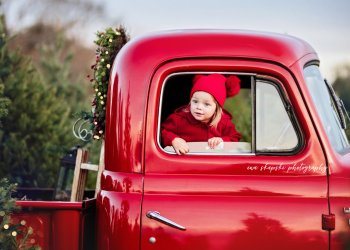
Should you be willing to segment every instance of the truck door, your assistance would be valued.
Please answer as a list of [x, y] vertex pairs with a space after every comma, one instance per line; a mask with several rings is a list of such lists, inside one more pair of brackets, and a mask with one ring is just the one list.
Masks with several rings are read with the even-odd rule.
[[[308, 112], [294, 80], [286, 70], [278, 66], [262, 62], [221, 60], [204, 62], [197, 60], [168, 63], [159, 68], [152, 79], [147, 110], [144, 167], [144, 192], [142, 210], [141, 250], [166, 249], [231, 249], [294, 249], [328, 249], [328, 232], [322, 230], [322, 214], [328, 214], [326, 162], [315, 132], [307, 115]], [[237, 75], [241, 80], [241, 91], [237, 96], [226, 101], [225, 108], [233, 113], [233, 121], [242, 136], [241, 142], [235, 144], [225, 143], [220, 149], [208, 150], [205, 144], [195, 143], [187, 155], [178, 155], [162, 145], [160, 135], [160, 124], [175, 108], [188, 103], [192, 77], [197, 74], [212, 74]]]
[[344, 126], [349, 120], [342, 106], [342, 103], [335, 94], [332, 88], [322, 77], [317, 65], [309, 65], [303, 69], [306, 82], [305, 91], [308, 91], [311, 97], [311, 101], [314, 105], [315, 115], [315, 121], [319, 130], [328, 160], [329, 168], [329, 187], [330, 213], [334, 215], [335, 226], [330, 235], [330, 249], [335, 250], [350, 249], [350, 168], [350, 148], [349, 139], [345, 133]]

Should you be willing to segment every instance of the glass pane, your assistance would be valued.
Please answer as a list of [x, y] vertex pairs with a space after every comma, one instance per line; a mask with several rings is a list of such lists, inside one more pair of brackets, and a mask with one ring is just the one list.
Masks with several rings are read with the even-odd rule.
[[256, 86], [256, 147], [257, 151], [274, 151], [278, 152], [285, 151], [290, 151], [296, 147], [298, 143], [298, 138], [293, 125], [289, 117], [277, 88], [273, 85], [267, 82], [257, 81]]
[[313, 101], [330, 142], [335, 150], [339, 152], [349, 147], [349, 143], [344, 131], [341, 127], [338, 117], [337, 113], [334, 108], [334, 104], [331, 97], [326, 85], [322, 77], [318, 67], [315, 65], [304, 68], [304, 76]]

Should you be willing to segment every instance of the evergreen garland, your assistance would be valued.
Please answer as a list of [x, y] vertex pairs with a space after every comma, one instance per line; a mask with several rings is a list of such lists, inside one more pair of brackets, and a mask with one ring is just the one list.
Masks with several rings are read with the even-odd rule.
[[103, 32], [97, 32], [97, 40], [93, 42], [98, 46], [96, 50], [96, 63], [90, 67], [93, 71], [92, 76], [88, 75], [93, 87], [95, 94], [92, 104], [92, 113], [82, 112], [82, 119], [91, 121], [92, 130], [94, 139], [98, 140], [104, 137], [105, 128], [105, 124], [106, 102], [110, 72], [114, 60], [117, 54], [124, 45], [128, 42], [129, 38], [122, 26], [116, 29], [108, 28]]

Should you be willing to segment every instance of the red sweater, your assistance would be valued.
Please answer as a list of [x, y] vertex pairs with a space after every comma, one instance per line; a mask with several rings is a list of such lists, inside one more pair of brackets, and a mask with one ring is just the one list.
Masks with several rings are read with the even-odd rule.
[[212, 127], [205, 123], [196, 120], [189, 111], [185, 112], [183, 107], [178, 109], [166, 119], [166, 121], [162, 123], [161, 129], [161, 133], [163, 146], [170, 146], [174, 138], [179, 137], [183, 139], [188, 142], [209, 141], [207, 140], [213, 137], [221, 137], [225, 141], [239, 141], [241, 137], [240, 133], [236, 130], [235, 126], [231, 121], [232, 116], [226, 111], [224, 111], [221, 119], [218, 124], [217, 128]]

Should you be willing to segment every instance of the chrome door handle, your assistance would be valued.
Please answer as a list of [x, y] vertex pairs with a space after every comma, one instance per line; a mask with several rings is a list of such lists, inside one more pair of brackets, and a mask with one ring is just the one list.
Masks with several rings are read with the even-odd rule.
[[350, 208], [348, 207], [344, 207], [343, 210], [345, 214], [350, 214]]
[[148, 211], [146, 215], [148, 218], [156, 220], [170, 226], [175, 228], [181, 230], [185, 231], [187, 229], [183, 226], [178, 224], [171, 220], [164, 217], [165, 216], [160, 215], [160, 213], [156, 211]]

